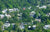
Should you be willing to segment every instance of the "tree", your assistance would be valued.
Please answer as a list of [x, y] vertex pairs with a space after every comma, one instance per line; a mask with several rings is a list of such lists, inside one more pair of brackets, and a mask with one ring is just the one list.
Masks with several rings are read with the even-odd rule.
[[4, 32], [10, 32], [8, 30], [4, 30]]
[[3, 23], [4, 22], [0, 21], [0, 32], [2, 32], [2, 29]]

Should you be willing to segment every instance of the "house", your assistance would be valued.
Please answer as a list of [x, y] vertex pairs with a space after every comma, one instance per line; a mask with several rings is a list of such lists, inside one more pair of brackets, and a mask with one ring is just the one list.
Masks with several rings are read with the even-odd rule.
[[23, 23], [22, 22], [19, 26], [19, 28], [22, 29], [20, 30], [25, 29], [25, 27]]
[[3, 13], [7, 13], [5, 12], [9, 9], [5, 9], [1, 12]]
[[4, 15], [8, 18], [11, 18], [11, 15], [7, 14]]
[[14, 9], [9, 9], [9, 13], [10, 12], [14, 11]]
[[20, 10], [17, 8], [12, 8], [14, 9], [9, 9], [8, 8], [9, 12], [18, 11]]
[[44, 4], [44, 6], [39, 7], [39, 9], [43, 8], [46, 9], [47, 8]]
[[23, 10], [27, 9], [25, 8], [24, 6]]
[[8, 10], [9, 12], [18, 11], [20, 10], [17, 8], [12, 8], [14, 9], [5, 9], [1, 12], [4, 13], [8, 12], [6, 11]]
[[28, 26], [28, 30], [32, 30], [32, 26]]
[[33, 8], [31, 7], [31, 6], [27, 8], [29, 9]]
[[39, 7], [39, 5], [35, 6], [38, 7]]
[[13, 8], [14, 11], [18, 10], [18, 8]]
[[7, 22], [2, 25], [7, 28], [10, 27], [10, 23], [7, 21], [5, 21]]
[[28, 26], [28, 28], [31, 28], [31, 26]]
[[36, 25], [34, 25], [33, 24], [32, 29], [36, 29]]
[[48, 13], [49, 14], [50, 16], [50, 13]]
[[17, 11], [20, 11], [18, 10], [20, 9], [16, 8]]
[[18, 17], [16, 18], [21, 19], [22, 19], [22, 13], [18, 14], [17, 13]]
[[0, 13], [0, 18], [3, 19], [5, 15], [1, 14]]
[[42, 28], [46, 29], [50, 29], [50, 25], [46, 25]]
[[36, 25], [32, 25], [34, 26], [28, 26], [28, 30], [32, 30], [36, 29]]
[[20, 26], [19, 28], [21, 29], [24, 29], [25, 27], [21, 25]]
[[12, 8], [14, 9], [9, 9], [9, 12], [12, 12], [18, 10], [18, 8]]
[[33, 12], [30, 12], [30, 16], [32, 16], [32, 17], [36, 14], [35, 11], [31, 11]]
[[38, 7], [40, 9], [44, 8], [45, 9], [48, 7], [44, 5], [40, 7], [39, 5], [37, 6], [35, 7]]
[[49, 17], [50, 15], [50, 13], [48, 13], [45, 15]]
[[19, 16], [23, 16], [21, 14], [17, 14]]
[[21, 16], [22, 16], [22, 13], [20, 13], [16, 15]]
[[35, 21], [41, 22], [41, 19], [37, 19], [36, 17]]

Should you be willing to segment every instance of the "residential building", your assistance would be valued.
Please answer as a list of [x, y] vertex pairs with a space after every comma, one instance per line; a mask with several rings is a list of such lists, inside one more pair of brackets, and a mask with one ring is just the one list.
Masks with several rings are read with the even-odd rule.
[[45, 9], [48, 7], [44, 5], [40, 7], [39, 5], [37, 6], [35, 7], [38, 7], [40, 9], [44, 8]]
[[27, 9], [25, 8], [24, 6], [23, 10]]
[[31, 11], [33, 12], [30, 12], [30, 16], [32, 16], [32, 17], [36, 14], [35, 11]]
[[32, 29], [36, 29], [36, 25], [34, 25], [33, 24]]
[[25, 27], [23, 23], [22, 22], [19, 26], [19, 28], [22, 29], [20, 30], [25, 29]]
[[16, 18], [21, 19], [22, 19], [22, 13], [18, 14], [17, 13], [18, 17]]
[[10, 23], [7, 21], [5, 21], [7, 22], [2, 25], [7, 28], [10, 27]]
[[46, 25], [42, 28], [46, 29], [50, 29], [50, 25]]
[[9, 9], [9, 12], [15, 11], [13, 9]]
[[3, 13], [7, 13], [5, 12], [9, 9], [5, 9], [1, 12]]
[[20, 10], [17, 8], [12, 8], [14, 9], [9, 9], [8, 8], [9, 12], [18, 11]]
[[41, 22], [41, 19], [35, 19], [35, 21]]
[[32, 30], [32, 27], [30, 26], [28, 26], [28, 30]]
[[48, 13], [45, 15], [49, 17], [50, 15], [50, 13]]
[[29, 9], [33, 8], [31, 7], [31, 6], [27, 8]]
[[4, 15], [8, 18], [11, 18], [11, 15], [7, 14]]
[[1, 14], [0, 13], [0, 18], [3, 19], [5, 15]]

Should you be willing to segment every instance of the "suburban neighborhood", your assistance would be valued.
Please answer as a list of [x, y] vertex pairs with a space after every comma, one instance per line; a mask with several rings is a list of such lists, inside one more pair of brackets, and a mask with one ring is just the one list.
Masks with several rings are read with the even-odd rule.
[[0, 32], [50, 32], [50, 0], [2, 0], [4, 1], [1, 0], [1, 3], [4, 5], [1, 5], [0, 9], [1, 7], [0, 12]]

